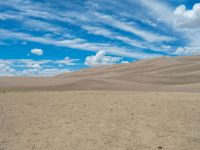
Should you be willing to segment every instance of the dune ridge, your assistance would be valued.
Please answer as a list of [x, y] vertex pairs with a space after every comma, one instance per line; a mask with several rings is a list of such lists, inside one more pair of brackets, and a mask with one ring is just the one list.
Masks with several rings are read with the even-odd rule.
[[10, 89], [17, 90], [15, 89], [28, 90], [103, 90], [101, 91], [108, 90], [144, 91], [175, 91], [186, 92], [184, 91], [199, 92], [200, 90], [200, 56], [189, 56], [185, 57], [164, 57], [148, 60], [141, 60], [133, 63], [125, 64], [121, 64], [102, 67], [93, 68], [81, 70], [76, 72], [66, 73], [53, 77], [0, 77], [0, 89]]

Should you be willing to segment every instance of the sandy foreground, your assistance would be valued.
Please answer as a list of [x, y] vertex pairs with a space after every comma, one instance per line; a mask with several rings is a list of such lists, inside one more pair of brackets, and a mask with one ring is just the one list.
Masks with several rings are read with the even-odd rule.
[[75, 92], [27, 92], [20, 91], [16, 92], [2, 92], [0, 95], [0, 150], [154, 150], [158, 149], [169, 150], [199, 150], [200, 146], [200, 94], [196, 93], [142, 92], [93, 92], [89, 91]]

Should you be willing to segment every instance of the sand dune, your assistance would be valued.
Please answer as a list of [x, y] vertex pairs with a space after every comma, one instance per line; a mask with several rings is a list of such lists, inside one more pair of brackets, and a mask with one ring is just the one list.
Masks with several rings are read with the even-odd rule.
[[0, 89], [19, 89], [26, 90], [24, 89], [53, 90], [111, 90], [146, 91], [187, 91], [200, 92], [200, 56], [190, 56], [188, 57], [165, 57], [149, 60], [142, 60], [134, 63], [117, 65], [87, 69], [76, 72], [68, 73], [60, 75], [53, 77], [4, 77], [0, 78]]
[[150, 60], [144, 60], [134, 63], [117, 65], [87, 69], [72, 73], [68, 73], [53, 77], [0, 77], [0, 150], [100, 150], [154, 150], [158, 149], [169, 150], [199, 150], [200, 144], [200, 98], [200, 56], [191, 57], [161, 58]]

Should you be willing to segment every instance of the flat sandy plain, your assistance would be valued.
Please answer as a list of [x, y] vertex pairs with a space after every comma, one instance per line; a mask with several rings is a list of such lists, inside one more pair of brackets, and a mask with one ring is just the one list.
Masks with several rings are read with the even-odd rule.
[[0, 77], [0, 150], [155, 150], [159, 149], [168, 150], [200, 150], [200, 56], [193, 56], [191, 57], [161, 58], [150, 60], [145, 60], [134, 63], [118, 65], [82, 70], [77, 72], [68, 73], [53, 77]]
[[0, 150], [154, 150], [158, 149], [169, 150], [199, 150], [200, 146], [200, 93], [187, 93], [147, 92], [94, 92], [90, 91], [62, 92], [34, 92], [5, 92], [0, 95]]

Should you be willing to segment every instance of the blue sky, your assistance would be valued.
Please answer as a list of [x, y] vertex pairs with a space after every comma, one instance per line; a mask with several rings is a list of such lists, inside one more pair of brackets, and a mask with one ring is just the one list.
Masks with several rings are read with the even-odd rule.
[[197, 0], [111, 0], [39, 0], [0, 0], [0, 76], [51, 76], [65, 72], [78, 70], [84, 68], [132, 62], [141, 59], [145, 59], [163, 56], [200, 55], [200, 5]]

